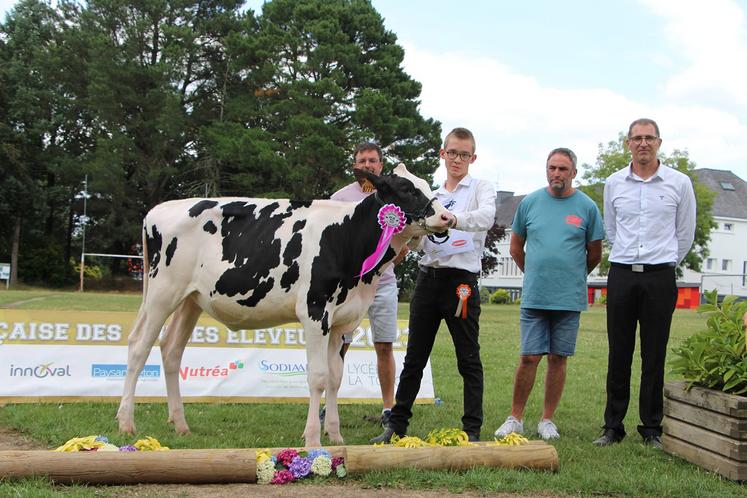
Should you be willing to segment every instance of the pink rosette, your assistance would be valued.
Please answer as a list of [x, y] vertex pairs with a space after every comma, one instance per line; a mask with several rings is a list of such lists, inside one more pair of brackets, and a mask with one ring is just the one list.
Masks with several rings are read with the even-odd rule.
[[359, 277], [361, 277], [373, 269], [380, 262], [384, 255], [394, 234], [401, 232], [406, 227], [406, 217], [403, 211], [397, 206], [393, 204], [386, 204], [380, 208], [377, 217], [382, 230], [377, 246], [374, 252], [364, 260]]

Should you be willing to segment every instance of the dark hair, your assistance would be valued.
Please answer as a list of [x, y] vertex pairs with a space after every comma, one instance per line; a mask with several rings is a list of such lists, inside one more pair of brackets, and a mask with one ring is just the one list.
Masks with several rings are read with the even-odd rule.
[[381, 148], [378, 144], [371, 142], [363, 142], [358, 144], [355, 149], [353, 155], [353, 161], [355, 162], [357, 155], [361, 152], [368, 151], [372, 150], [377, 152], [380, 162], [383, 162], [383, 156]]
[[474, 154], [476, 147], [475, 139], [473, 133], [469, 130], [465, 128], [461, 127], [457, 127], [447, 134], [444, 140], [444, 149], [449, 139], [449, 138], [453, 136], [457, 138], [465, 140], [467, 139], [472, 142], [473, 150]]
[[560, 147], [554, 149], [548, 154], [546, 164], [552, 156], [556, 154], [560, 154], [565, 156], [571, 160], [574, 169], [577, 169], [577, 158], [575, 153], [569, 148]]
[[655, 128], [656, 136], [660, 139], [660, 131], [658, 125], [654, 120], [647, 118], [641, 118], [634, 121], [630, 124], [628, 134], [628, 138], [631, 138], [632, 128], [637, 125], [651, 125]]

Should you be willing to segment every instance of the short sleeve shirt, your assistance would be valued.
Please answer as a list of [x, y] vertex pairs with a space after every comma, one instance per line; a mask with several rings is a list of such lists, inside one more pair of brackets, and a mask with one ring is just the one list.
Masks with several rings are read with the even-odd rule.
[[587, 307], [587, 243], [605, 238], [602, 218], [597, 206], [586, 194], [577, 190], [568, 197], [558, 198], [551, 195], [545, 187], [526, 196], [520, 203], [515, 215], [512, 227], [513, 232], [526, 239], [524, 277], [521, 304], [521, 308], [529, 308], [572, 311], [584, 311]]

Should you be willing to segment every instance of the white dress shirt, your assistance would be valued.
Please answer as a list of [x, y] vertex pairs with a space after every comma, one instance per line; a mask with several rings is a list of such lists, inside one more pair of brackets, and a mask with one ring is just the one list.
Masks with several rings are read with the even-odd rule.
[[681, 263], [693, 244], [696, 221], [696, 203], [691, 180], [687, 175], [660, 163], [655, 174], [645, 180], [633, 173], [631, 165], [614, 173], [607, 178], [604, 189], [604, 219], [608, 240], [612, 248], [608, 261], [625, 264], [646, 264]]
[[419, 263], [422, 266], [437, 268], [456, 268], [479, 274], [482, 268], [481, 263], [487, 232], [493, 225], [495, 221], [495, 210], [496, 192], [492, 184], [483, 180], [474, 179], [468, 174], [459, 183], [454, 192], [449, 192], [443, 185], [434, 193], [443, 206], [450, 200], [459, 188], [469, 190], [474, 182], [476, 183], [467, 201], [466, 209], [458, 211], [452, 210], [457, 219], [456, 229], [468, 232], [474, 232], [473, 236], [474, 250], [460, 253], [437, 257], [425, 252]]

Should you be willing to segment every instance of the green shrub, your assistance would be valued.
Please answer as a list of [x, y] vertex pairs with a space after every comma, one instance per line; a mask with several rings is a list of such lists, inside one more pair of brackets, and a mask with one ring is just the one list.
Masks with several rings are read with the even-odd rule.
[[55, 244], [48, 244], [46, 245], [32, 248], [21, 253], [19, 257], [19, 278], [28, 284], [41, 284], [48, 285], [52, 287], [61, 287], [75, 283], [77, 275], [75, 273], [74, 268], [70, 261], [65, 261], [63, 254], [62, 248]]
[[707, 302], [698, 308], [698, 312], [708, 317], [707, 328], [695, 333], [684, 341], [680, 347], [673, 349], [674, 357], [670, 362], [672, 373], [679, 374], [691, 385], [696, 385], [734, 394], [747, 394], [747, 358], [744, 326], [741, 318], [747, 309], [747, 301], [737, 302], [736, 296], [727, 296], [719, 306], [717, 299], [717, 291], [705, 292]]
[[503, 304], [510, 303], [511, 301], [509, 292], [505, 289], [497, 289], [490, 297], [490, 302], [494, 304]]
[[480, 287], [479, 293], [480, 301], [481, 304], [485, 304], [490, 302], [491, 293], [490, 292], [488, 288], [484, 287]]

